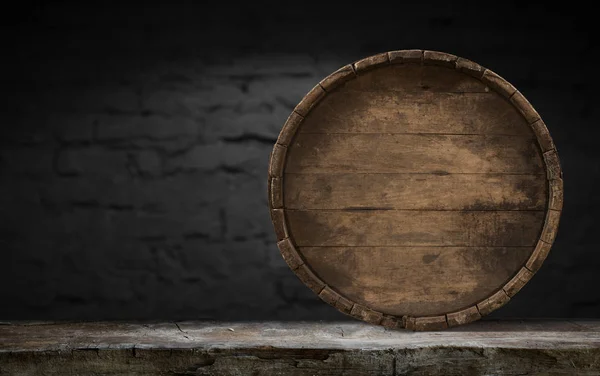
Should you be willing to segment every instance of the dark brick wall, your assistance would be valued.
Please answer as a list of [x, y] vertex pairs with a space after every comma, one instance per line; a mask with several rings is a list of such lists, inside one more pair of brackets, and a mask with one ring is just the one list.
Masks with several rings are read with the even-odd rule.
[[0, 319], [129, 319], [133, 318], [294, 319], [341, 319], [345, 317], [316, 298], [287, 268], [276, 249], [266, 201], [267, 158], [280, 128], [293, 107], [316, 82], [336, 68], [370, 54], [394, 49], [421, 48], [445, 51], [469, 58], [501, 74], [521, 90], [544, 117], [558, 147], [565, 174], [565, 208], [556, 245], [541, 271], [509, 305], [496, 312], [494, 316], [600, 317], [600, 260], [597, 219], [600, 173], [596, 141], [599, 113], [594, 25], [588, 11], [573, 7], [552, 9], [504, 2], [494, 8], [477, 3], [450, 2], [439, 4], [395, 4], [393, 8], [342, 6], [264, 6], [260, 4], [209, 6], [182, 4], [140, 6], [40, 5], [5, 14], [3, 39], [0, 180], [0, 250]]

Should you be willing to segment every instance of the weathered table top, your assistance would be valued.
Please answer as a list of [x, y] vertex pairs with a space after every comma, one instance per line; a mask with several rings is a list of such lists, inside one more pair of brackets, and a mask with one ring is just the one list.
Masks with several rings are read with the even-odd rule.
[[0, 374], [14, 375], [47, 374], [75, 375], [96, 372], [101, 374], [192, 375], [336, 375], [463, 374], [468, 370], [469, 374], [531, 374], [600, 375], [600, 320], [491, 321], [487, 320], [438, 332], [415, 332], [404, 330], [392, 330], [364, 323], [344, 322], [309, 322], [219, 323], [209, 322], [122, 323], [112, 322], [82, 323], [13, 323], [0, 326]]

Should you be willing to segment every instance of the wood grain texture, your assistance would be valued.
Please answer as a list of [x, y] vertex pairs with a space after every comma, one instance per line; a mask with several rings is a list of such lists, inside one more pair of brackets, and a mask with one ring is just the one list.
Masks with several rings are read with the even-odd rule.
[[455, 94], [466, 94], [489, 93], [489, 88], [482, 82], [460, 72], [455, 70], [453, 71], [443, 66], [430, 66], [428, 67], [423, 67], [421, 73], [421, 89], [425, 92]]
[[301, 100], [301, 102], [295, 107], [294, 111], [301, 115], [301, 116], [305, 116], [309, 112], [326, 93], [324, 89], [318, 84]]
[[351, 311], [353, 306], [354, 306], [354, 302], [343, 296], [339, 296], [341, 297], [336, 301], [335, 306], [338, 310], [344, 313], [349, 314], [350, 314]]
[[557, 179], [562, 179], [562, 171], [556, 150], [551, 150], [544, 153], [543, 156], [545, 163], [547, 174], [548, 180]]
[[510, 278], [527, 260], [534, 247], [333, 247], [329, 248], [317, 247], [300, 247], [299, 251], [315, 273], [325, 280], [344, 296], [364, 306], [392, 315], [433, 315], [446, 311], [450, 312], [459, 310], [487, 297]]
[[304, 260], [300, 257], [296, 250], [294, 245], [289, 238], [285, 238], [277, 243], [277, 245], [283, 258], [292, 270], [296, 270], [300, 266], [304, 264]]
[[355, 93], [348, 91], [337, 91], [325, 97], [306, 118], [299, 130], [302, 133], [422, 133], [504, 135], [519, 135], [534, 139], [534, 134], [520, 114], [504, 99], [489, 93], [471, 93], [459, 94], [428, 92], [421, 94], [410, 94], [395, 92], [365, 92]]
[[501, 95], [507, 98], [509, 98], [515, 94], [517, 90], [514, 86], [505, 80], [493, 71], [486, 69], [482, 76], [482, 82], [488, 85], [494, 90]]
[[548, 130], [544, 122], [541, 119], [536, 121], [531, 125], [534, 131], [537, 136], [538, 142], [543, 152], [555, 149], [555, 146]]
[[546, 258], [551, 248], [551, 244], [547, 243], [540, 239], [537, 244], [526, 265], [526, 266], [532, 273], [538, 271]]
[[[0, 366], [3, 375], [17, 376], [30, 375], [66, 375], [194, 376], [395, 376], [399, 375], [426, 376], [520, 375], [555, 376], [597, 376], [600, 366], [600, 322], [589, 320], [570, 321], [550, 320], [490, 320], [443, 332], [409, 332], [401, 330], [387, 330], [360, 322], [218, 322], [208, 321], [139, 323], [135, 322], [37, 323], [31, 322], [7, 323], [0, 326]], [[381, 325], [399, 319], [384, 316]]]
[[283, 188], [286, 192], [284, 205], [288, 209], [369, 209], [378, 208], [382, 209], [435, 210], [544, 210], [546, 206], [547, 182], [538, 175], [464, 174], [435, 175], [431, 174], [371, 174], [367, 173], [297, 174], [287, 173], [285, 177]]
[[346, 65], [331, 74], [325, 78], [320, 82], [321, 87], [327, 92], [333, 91], [336, 88], [346, 82], [354, 78], [355, 78], [356, 74], [352, 65]]
[[485, 68], [474, 62], [467, 59], [461, 58], [459, 57], [456, 62], [456, 69], [461, 72], [469, 75], [475, 77], [473, 78], [481, 79], [482, 75], [484, 74]]
[[282, 176], [284, 167], [287, 150], [287, 148], [279, 144], [275, 144], [275, 145], [270, 156], [269, 172], [269, 176], [274, 177], [278, 177]]
[[319, 294], [319, 297], [324, 301], [329, 304], [333, 306], [335, 306], [340, 297], [338, 293], [332, 290], [329, 286], [325, 286]]
[[356, 74], [361, 74], [368, 70], [371, 70], [379, 66], [389, 64], [389, 58], [387, 53], [383, 53], [367, 57], [358, 61], [353, 64]]
[[549, 244], [552, 244], [556, 236], [559, 222], [560, 218], [560, 211], [551, 209], [547, 211], [545, 220], [544, 227], [540, 236], [540, 239]]
[[476, 306], [471, 306], [471, 307], [455, 312], [450, 313], [446, 314], [448, 326], [450, 327], [462, 325], [475, 321], [481, 318], [481, 316]]
[[534, 246], [540, 233], [544, 216], [544, 211], [407, 211], [387, 210], [368, 210], [334, 211], [327, 210], [309, 211], [286, 210], [286, 216], [292, 236], [298, 246], [393, 246], [398, 245], [411, 246]]
[[523, 94], [518, 91], [511, 96], [510, 100], [513, 105], [518, 109], [526, 120], [531, 124], [539, 120], [541, 118], [537, 112], [523, 95]]
[[502, 289], [497, 292], [481, 302], [476, 305], [481, 315], [484, 316], [501, 307], [507, 303], [511, 299]]
[[270, 199], [271, 207], [278, 209], [283, 207], [283, 195], [282, 178], [278, 177], [274, 177], [270, 179]]
[[540, 115], [517, 89], [497, 74], [469, 60], [448, 53], [419, 50], [403, 50], [374, 55], [345, 66], [320, 81], [295, 108], [281, 132], [270, 161], [269, 202], [281, 253], [297, 276], [325, 302], [355, 318], [394, 329], [440, 330], [474, 321], [509, 302], [541, 266], [555, 238], [563, 205], [562, 171], [554, 143]]
[[288, 237], [288, 233], [287, 226], [285, 218], [285, 213], [283, 209], [271, 209], [271, 218], [273, 223], [276, 236], [278, 240], [282, 240]]
[[431, 317], [419, 317], [415, 318], [414, 326], [414, 330], [420, 331], [429, 330], [437, 330], [446, 329], [448, 326], [445, 316], [433, 316]]
[[374, 324], [379, 324], [383, 318], [383, 315], [379, 312], [373, 310], [367, 307], [363, 306], [359, 304], [354, 304], [352, 309], [350, 315], [354, 316], [364, 321]]
[[423, 58], [424, 62], [434, 65], [438, 65], [453, 69], [456, 68], [456, 61], [458, 57], [454, 55], [440, 52], [436, 51], [424, 51]]
[[380, 323], [380, 325], [381, 325], [389, 329], [400, 329], [404, 327], [401, 318], [395, 317], [397, 316], [384, 315]]
[[549, 181], [550, 189], [550, 195], [548, 207], [551, 209], [559, 211], [562, 210], [563, 204], [563, 179], [557, 178]]
[[539, 154], [538, 147], [531, 139], [513, 136], [414, 134], [329, 134], [326, 138], [318, 134], [298, 133], [288, 153], [286, 172], [297, 173], [330, 173], [334, 172], [375, 173], [491, 173], [536, 174], [542, 173], [542, 159]]
[[510, 297], [512, 297], [530, 280], [533, 275], [531, 271], [524, 267], [519, 270], [519, 271], [503, 288], [504, 292]]
[[301, 115], [294, 111], [292, 111], [282, 129], [278, 137], [277, 142], [278, 145], [287, 146], [291, 144], [294, 135], [295, 135], [300, 124], [304, 119]]
[[319, 295], [325, 286], [325, 284], [318, 276], [313, 273], [312, 269], [305, 264], [304, 264], [295, 269], [295, 273], [300, 280], [316, 294]]
[[388, 57], [391, 64], [401, 64], [410, 63], [421, 64], [423, 59], [424, 51], [422, 50], [415, 49], [411, 50], [404, 50], [392, 51], [388, 52]]
[[[457, 70], [451, 70], [442, 66], [426, 66], [410, 64], [393, 64], [383, 69], [372, 69], [376, 66], [369, 66], [360, 71], [355, 63], [358, 77], [346, 83], [341, 91], [353, 93], [360, 92], [372, 92], [406, 94], [406, 93], [423, 94], [434, 92], [451, 94], [456, 93], [489, 93], [489, 88], [485, 83]], [[371, 69], [367, 74], [360, 74], [367, 69]], [[379, 64], [388, 64], [383, 61]]]

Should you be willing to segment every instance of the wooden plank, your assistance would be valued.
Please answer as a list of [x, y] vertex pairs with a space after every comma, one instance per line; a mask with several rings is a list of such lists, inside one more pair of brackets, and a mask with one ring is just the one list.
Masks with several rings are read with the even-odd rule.
[[531, 126], [535, 133], [541, 148], [543, 152], [555, 149], [555, 145], [545, 124], [540, 118], [539, 120], [535, 121]]
[[436, 51], [424, 51], [423, 58], [424, 64], [428, 64], [444, 66], [453, 70], [457, 69], [456, 68], [456, 62], [458, 57], [454, 55], [442, 52]]
[[507, 303], [511, 299], [502, 289], [497, 292], [491, 296], [480, 303], [477, 304], [477, 307], [481, 315], [484, 316], [501, 307]]
[[548, 180], [558, 179], [562, 179], [562, 172], [559, 159], [556, 150], [552, 150], [544, 153], [543, 156], [546, 165], [547, 175]]
[[483, 74], [482, 81], [489, 86], [499, 94], [507, 98], [509, 98], [517, 91], [515, 87], [493, 71], [486, 69]]
[[355, 376], [408, 375], [560, 375], [597, 376], [600, 365], [600, 326], [598, 320], [579, 321], [541, 320], [499, 320], [477, 322], [463, 328], [437, 332], [412, 332], [405, 330], [390, 330], [353, 320], [338, 322], [225, 322], [221, 321], [163, 322], [46, 323], [42, 325], [25, 322], [0, 326], [0, 365], [3, 375], [118, 375], [140, 376], [193, 375], [216, 376], [241, 375], [330, 376], [334, 375]]
[[300, 266], [304, 264], [304, 260], [302, 260], [289, 238], [285, 238], [277, 243], [277, 245], [284, 260], [289, 266], [292, 270], [296, 270]]
[[461, 58], [459, 57], [456, 62], [456, 66], [457, 70], [461, 72], [469, 75], [479, 79], [481, 78], [485, 70], [485, 69], [478, 64], [474, 62], [467, 59]]
[[345, 297], [371, 309], [390, 315], [411, 315], [422, 316], [456, 311], [487, 297], [510, 278], [519, 267], [525, 263], [534, 247], [326, 247], [302, 247], [298, 249], [317, 275]]
[[526, 265], [529, 270], [534, 273], [538, 271], [542, 265], [548, 255], [552, 245], [541, 240], [539, 240]]
[[330, 93], [319, 102], [307, 116], [298, 131], [304, 133], [432, 133], [455, 134], [496, 134], [521, 135], [534, 138], [534, 133], [520, 113], [506, 100], [493, 93], [454, 94], [444, 93], [424, 92], [420, 94], [411, 94], [395, 92], [353, 92], [344, 90]]
[[337, 305], [336, 304], [340, 298], [339, 294], [337, 293], [327, 286], [325, 286], [321, 291], [318, 296], [324, 301], [333, 306]]
[[[353, 93], [360, 92], [386, 92], [423, 94], [427, 92], [460, 93], [488, 93], [487, 85], [479, 80], [455, 69], [439, 66], [425, 66], [409, 63], [407, 64], [393, 64], [382, 69], [374, 69], [364, 72], [360, 72], [359, 76], [345, 84], [344, 91]], [[381, 59], [379, 64], [387, 64], [388, 62]], [[361, 67], [354, 65], [358, 73]]]
[[278, 177], [274, 177], [269, 180], [270, 203], [271, 207], [276, 208], [282, 208], [283, 206], [282, 178]]
[[504, 292], [510, 297], [512, 297], [533, 277], [533, 273], [525, 267], [522, 267], [519, 271], [503, 288]]
[[544, 211], [409, 211], [387, 210], [358, 210], [354, 211], [322, 210], [303, 211], [285, 210], [288, 227], [297, 246], [473, 246], [535, 246], [541, 230], [545, 215]]
[[325, 136], [317, 134], [297, 134], [292, 145], [289, 149], [285, 172], [300, 173], [362, 172], [389, 173], [488, 173], [539, 174], [544, 172], [536, 140], [515, 136], [452, 135], [396, 134], [392, 135], [380, 134], [333, 134]]
[[403, 65], [389, 65], [382, 69], [375, 69], [367, 72], [363, 72], [355, 78], [345, 83], [341, 91], [345, 92], [349, 91], [354, 93], [368, 91], [374, 92], [379, 90], [406, 92], [411, 91], [416, 92], [421, 91], [421, 77], [422, 67], [417, 64], [407, 64]]
[[383, 65], [389, 64], [389, 58], [387, 53], [382, 53], [367, 57], [356, 62], [353, 65], [357, 75], [365, 74], [365, 72]]
[[272, 151], [270, 156], [269, 169], [269, 177], [278, 177], [282, 176], [284, 169], [285, 162], [286, 158], [287, 148], [279, 144], [275, 144]]
[[306, 116], [306, 114], [310, 112], [313, 107], [324, 97], [326, 93], [324, 89], [322, 88], [320, 84], [318, 84], [310, 90], [295, 108], [294, 111], [295, 112], [302, 116]]
[[542, 232], [539, 238], [546, 243], [552, 244], [557, 234], [560, 217], [561, 212], [557, 210], [549, 210], [546, 214], [546, 218], [544, 227]]
[[446, 329], [448, 326], [445, 316], [435, 316], [433, 317], [419, 317], [415, 318], [414, 330], [419, 331], [439, 330]]
[[283, 209], [271, 209], [271, 217], [273, 224], [277, 240], [282, 240], [288, 237], [288, 232], [286, 223], [285, 212]]
[[523, 94], [518, 91], [511, 96], [510, 100], [513, 105], [518, 109], [530, 124], [540, 120], [540, 116], [527, 99], [523, 95]]
[[287, 147], [292, 141], [292, 140], [304, 118], [301, 115], [294, 111], [292, 111], [282, 128], [279, 135], [277, 139], [277, 144]]
[[472, 322], [481, 318], [481, 316], [476, 306], [471, 306], [471, 307], [455, 312], [449, 313], [446, 315], [448, 324], [449, 327], [461, 325]]
[[342, 67], [325, 78], [320, 82], [321, 87], [327, 92], [333, 91], [337, 87], [350, 80], [355, 78], [356, 74], [352, 65], [348, 65]]
[[285, 174], [283, 190], [286, 192], [284, 204], [287, 209], [336, 209], [367, 208], [445, 210], [544, 210], [546, 206], [547, 184], [543, 175], [509, 175], [505, 174], [475, 175], [454, 174], [446, 175], [406, 174], [358, 174], [343, 173], [339, 174]]
[[294, 270], [297, 277], [308, 287], [318, 296], [325, 286], [324, 282], [317, 276], [313, 272], [310, 267], [309, 268], [306, 264], [302, 264], [298, 268]]
[[421, 84], [422, 89], [431, 92], [456, 93], [488, 93], [490, 90], [484, 83], [479, 80], [461, 72], [455, 69], [449, 69], [448, 67], [436, 66], [423, 66]]
[[383, 315], [379, 312], [373, 310], [369, 308], [363, 306], [359, 304], [354, 304], [352, 309], [350, 313], [353, 316], [362, 320], [376, 325], [380, 323], [383, 319]]
[[389, 51], [388, 53], [389, 59], [391, 64], [403, 64], [408, 63], [421, 64], [423, 59], [424, 51], [422, 50], [412, 49], [414, 50], [403, 50]]

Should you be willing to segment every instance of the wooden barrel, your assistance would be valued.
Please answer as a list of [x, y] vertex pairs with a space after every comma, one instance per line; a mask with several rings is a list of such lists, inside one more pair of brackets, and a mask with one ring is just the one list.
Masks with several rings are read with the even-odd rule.
[[520, 92], [503, 78], [471, 61], [438, 51], [404, 50], [378, 54], [343, 67], [322, 80], [298, 104], [285, 123], [272, 152], [269, 169], [269, 204], [281, 254], [295, 274], [324, 301], [355, 318], [388, 327], [418, 330], [437, 330], [474, 321], [507, 303], [540, 268], [554, 240], [562, 207], [562, 174], [555, 146], [541, 117]]

